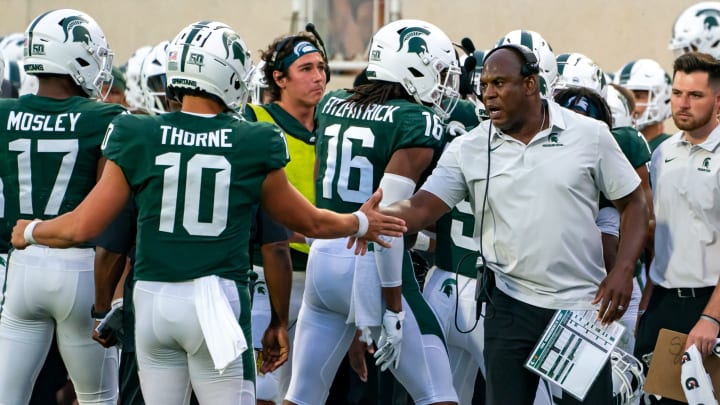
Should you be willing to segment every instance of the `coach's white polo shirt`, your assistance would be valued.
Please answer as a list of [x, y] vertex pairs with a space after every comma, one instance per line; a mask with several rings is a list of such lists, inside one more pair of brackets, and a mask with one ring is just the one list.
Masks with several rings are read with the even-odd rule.
[[651, 180], [656, 223], [655, 236], [655, 257], [651, 264], [650, 277], [655, 283], [667, 288], [716, 286], [720, 273], [720, 126], [717, 126], [703, 144], [693, 145], [686, 141], [682, 131], [675, 134], [660, 145], [652, 155]]
[[[550, 127], [536, 135], [528, 145], [500, 132], [486, 121], [469, 133], [454, 140], [443, 154], [436, 168], [422, 188], [436, 195], [451, 207], [460, 202], [469, 191], [476, 219], [475, 234], [482, 234], [484, 255], [495, 272], [497, 286], [511, 297], [536, 306], [554, 309], [589, 309], [600, 283], [606, 275], [604, 267], [600, 232], [595, 224], [600, 190], [612, 201], [630, 194], [640, 183], [640, 179], [623, 154], [604, 123], [588, 118], [549, 102]], [[484, 229], [480, 228], [487, 175], [487, 143], [489, 130], [492, 134], [490, 176], [488, 198], [484, 214]]]

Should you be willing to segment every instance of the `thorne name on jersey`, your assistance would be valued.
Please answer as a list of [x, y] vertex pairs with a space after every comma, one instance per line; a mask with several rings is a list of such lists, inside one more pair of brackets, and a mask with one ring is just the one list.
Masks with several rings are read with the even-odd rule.
[[45, 115], [43, 114], [34, 114], [30, 112], [18, 111], [10, 111], [6, 130], [43, 132], [74, 132], [76, 124], [82, 113], [66, 113]]
[[368, 106], [357, 106], [355, 102], [347, 102], [345, 99], [332, 96], [323, 106], [322, 113], [334, 116], [372, 121], [380, 121], [393, 123], [393, 113], [401, 107], [395, 106], [372, 104]]
[[228, 142], [228, 134], [232, 132], [232, 129], [221, 129], [208, 132], [195, 133], [167, 125], [161, 125], [162, 133], [162, 144], [206, 147], [232, 147], [232, 143]]

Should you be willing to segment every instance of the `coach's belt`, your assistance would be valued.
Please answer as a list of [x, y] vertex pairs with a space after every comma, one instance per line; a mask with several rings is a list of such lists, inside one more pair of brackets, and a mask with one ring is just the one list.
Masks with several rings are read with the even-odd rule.
[[675, 295], [679, 298], [692, 298], [708, 296], [712, 294], [715, 288], [714, 286], [709, 287], [691, 288], [666, 288], [659, 286], [655, 286], [655, 288], [667, 294]]

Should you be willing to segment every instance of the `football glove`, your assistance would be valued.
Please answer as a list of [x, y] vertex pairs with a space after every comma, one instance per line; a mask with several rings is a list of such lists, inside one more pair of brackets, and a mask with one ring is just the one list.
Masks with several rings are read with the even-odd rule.
[[381, 371], [384, 371], [390, 367], [397, 368], [399, 363], [403, 335], [403, 331], [402, 327], [405, 313], [401, 311], [397, 313], [390, 310], [386, 310], [383, 316], [383, 323], [381, 336], [378, 343], [378, 349], [373, 356], [376, 360], [376, 366], [380, 366]]

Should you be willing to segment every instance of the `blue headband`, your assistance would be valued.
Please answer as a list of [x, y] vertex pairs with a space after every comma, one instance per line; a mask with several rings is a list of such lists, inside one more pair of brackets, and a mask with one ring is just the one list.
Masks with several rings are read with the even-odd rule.
[[590, 117], [597, 119], [601, 119], [601, 107], [591, 100], [584, 96], [571, 96], [566, 102], [564, 106], [565, 107], [584, 114]]
[[293, 47], [293, 51], [282, 59], [277, 65], [277, 70], [283, 71], [290, 67], [296, 60], [305, 55], [316, 52], [320, 52], [318, 48], [314, 46], [311, 42], [307, 41], [303, 41], [296, 43]]

